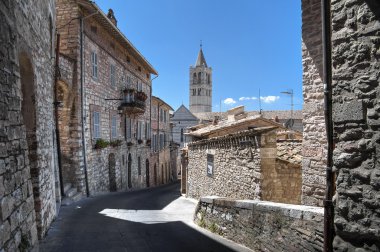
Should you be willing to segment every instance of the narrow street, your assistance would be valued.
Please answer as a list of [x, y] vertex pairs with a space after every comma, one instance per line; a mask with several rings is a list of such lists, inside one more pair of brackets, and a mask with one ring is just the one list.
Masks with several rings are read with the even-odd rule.
[[252, 251], [237, 244], [222, 238], [195, 225], [192, 220], [196, 203], [181, 196], [179, 192], [179, 182], [171, 185], [131, 192], [114, 193], [86, 199], [68, 206], [62, 207], [58, 217], [36, 250], [43, 251], [129, 251], [133, 252], [142, 251], [205, 251], [209, 252], [234, 251]]

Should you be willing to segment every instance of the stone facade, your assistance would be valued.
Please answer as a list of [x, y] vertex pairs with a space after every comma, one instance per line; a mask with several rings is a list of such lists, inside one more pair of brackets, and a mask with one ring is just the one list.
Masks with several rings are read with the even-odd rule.
[[197, 224], [229, 239], [244, 245], [256, 251], [322, 251], [323, 245], [323, 209], [319, 207], [312, 207], [251, 200], [234, 200], [217, 197], [205, 197], [201, 198], [196, 210], [195, 221]]
[[42, 238], [46, 232], [57, 212], [56, 203], [60, 201], [60, 196], [56, 189], [59, 185], [57, 178], [58, 171], [55, 132], [53, 97], [54, 84], [54, 69], [53, 65], [55, 38], [55, 1], [50, 0], [30, 1], [13, 1], [8, 0], [0, 2], [0, 145], [0, 251], [25, 251], [36, 244], [38, 238]]
[[[187, 196], [194, 198], [198, 198], [209, 195], [214, 195], [239, 199], [262, 199], [263, 187], [266, 183], [262, 175], [262, 170], [268, 167], [274, 168], [275, 164], [276, 142], [276, 136], [275, 131], [271, 131], [267, 132], [258, 130], [250, 130], [231, 135], [194, 142], [189, 144], [188, 157], [188, 187]], [[212, 172], [208, 174], [208, 155], [213, 155], [213, 165]]]
[[189, 78], [189, 108], [192, 113], [203, 112], [212, 112], [212, 68], [207, 66], [203, 53], [202, 48], [201, 48], [198, 54], [198, 57], [195, 65], [190, 67]]
[[[148, 185], [150, 166], [150, 160], [151, 98], [152, 89], [150, 76], [157, 73], [138, 51], [121, 33], [116, 26], [115, 20], [110, 20], [98, 7], [95, 3], [88, 1], [84, 4], [71, 0], [57, 0], [57, 22], [58, 30], [61, 35], [60, 52], [60, 68], [61, 72], [60, 87], [60, 96], [63, 101], [63, 107], [60, 111], [60, 124], [63, 158], [63, 179], [65, 184], [71, 184], [80, 192], [85, 193], [87, 183], [90, 195], [109, 191], [143, 188]], [[85, 17], [83, 21], [83, 74], [81, 70], [81, 42], [80, 23], [81, 17]], [[82, 103], [81, 78], [83, 78], [83, 101], [84, 127], [82, 130]], [[85, 147], [82, 143], [82, 134], [84, 130]], [[84, 146], [86, 151], [83, 157]]]
[[325, 177], [326, 155], [327, 151], [326, 146], [326, 136], [324, 114], [324, 108], [322, 74], [322, 41], [321, 0], [302, 0], [302, 42], [303, 86], [303, 96], [304, 100], [303, 111], [303, 150], [302, 173], [302, 204], [307, 205], [322, 206], [325, 190]]
[[332, 1], [332, 40], [333, 114], [335, 145], [333, 158], [334, 168], [336, 172], [336, 192], [334, 197], [335, 209], [335, 228], [336, 236], [334, 240], [334, 249], [338, 251], [380, 251], [380, 165], [379, 161], [380, 139], [379, 98], [380, 70], [380, 2], [372, 0], [352, 0], [348, 1]]
[[153, 166], [153, 177], [152, 181], [151, 181], [153, 185], [160, 185], [165, 184], [173, 180], [173, 169], [177, 169], [173, 165], [171, 154], [172, 132], [170, 121], [170, 115], [169, 111], [173, 111], [170, 105], [169, 105], [158, 97], [152, 96], [152, 141], [151, 150], [152, 148], [151, 162]]
[[197, 125], [199, 122], [198, 118], [193, 115], [184, 105], [181, 105], [174, 113], [170, 120], [173, 125], [173, 140], [174, 142], [179, 144], [181, 148], [185, 147], [188, 143], [192, 141], [192, 137], [184, 134], [188, 132], [188, 128]]

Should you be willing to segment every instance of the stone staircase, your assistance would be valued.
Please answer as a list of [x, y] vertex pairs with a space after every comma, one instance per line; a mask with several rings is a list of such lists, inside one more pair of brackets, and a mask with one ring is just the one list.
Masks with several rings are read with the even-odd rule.
[[64, 192], [65, 196], [62, 200], [61, 205], [63, 206], [67, 206], [81, 199], [82, 197], [82, 193], [77, 191], [77, 188], [73, 187], [71, 183], [67, 183], [65, 184], [64, 185]]

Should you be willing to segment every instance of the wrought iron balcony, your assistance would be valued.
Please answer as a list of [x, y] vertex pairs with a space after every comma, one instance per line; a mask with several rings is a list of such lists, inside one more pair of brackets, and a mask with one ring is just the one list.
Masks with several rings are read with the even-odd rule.
[[122, 113], [127, 114], [141, 114], [145, 112], [146, 102], [147, 96], [144, 92], [131, 88], [127, 88], [123, 90], [123, 97], [122, 102], [118, 108], [118, 110], [122, 111]]

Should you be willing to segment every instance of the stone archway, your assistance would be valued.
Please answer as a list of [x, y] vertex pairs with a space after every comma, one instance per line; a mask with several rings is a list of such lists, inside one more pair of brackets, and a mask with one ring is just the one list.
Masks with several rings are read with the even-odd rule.
[[[36, 101], [35, 88], [33, 66], [30, 59], [26, 53], [22, 53], [19, 55], [20, 75], [21, 89], [22, 95], [21, 112], [23, 120], [23, 124], [25, 125], [26, 137], [28, 152], [29, 166], [30, 170], [31, 180], [33, 190], [34, 204], [34, 209], [37, 216], [41, 214], [41, 206], [39, 197], [40, 193], [39, 176], [38, 157], [37, 152], [38, 146], [36, 132]], [[37, 227], [39, 234], [41, 231], [40, 226], [37, 222]], [[37, 217], [37, 221], [41, 218]]]
[[130, 153], [128, 156], [127, 172], [128, 180], [128, 187], [129, 189], [132, 188], [132, 180], [131, 176], [132, 164], [132, 158]]
[[149, 187], [150, 187], [150, 174], [149, 165], [149, 161], [150, 160], [146, 159], [146, 186]]
[[110, 155], [109, 153], [109, 188], [111, 192], [117, 191], [116, 174], [116, 163], [115, 154], [111, 153]]

